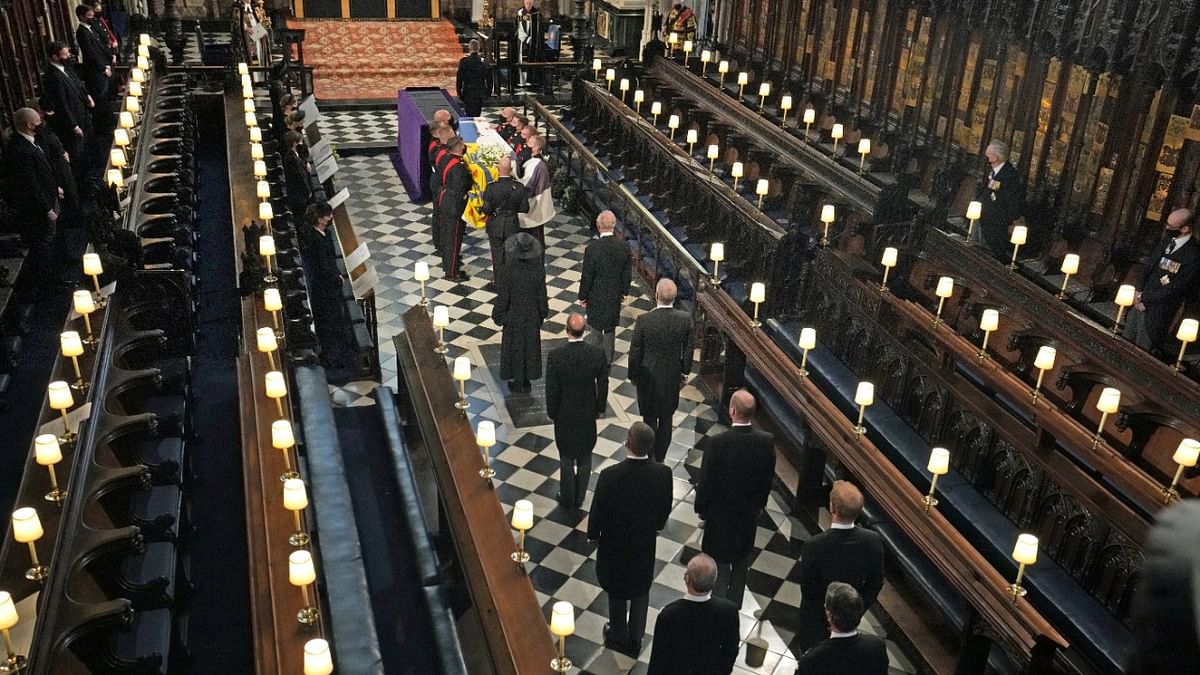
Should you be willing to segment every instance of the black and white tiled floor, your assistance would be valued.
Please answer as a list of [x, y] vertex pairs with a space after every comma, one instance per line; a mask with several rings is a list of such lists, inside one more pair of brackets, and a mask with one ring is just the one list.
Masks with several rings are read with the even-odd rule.
[[[649, 658], [657, 610], [682, 595], [685, 562], [698, 551], [702, 531], [693, 507], [694, 491], [687, 478], [699, 468], [704, 437], [724, 430], [712, 406], [692, 383], [685, 386], [667, 463], [674, 471], [675, 504], [668, 524], [659, 538], [657, 573], [651, 595], [647, 639], [638, 660], [603, 648], [602, 631], [608, 607], [595, 575], [594, 547], [585, 537], [590, 492], [580, 513], [563, 512], [556, 504], [558, 458], [551, 427], [535, 416], [511, 413], [504, 397], [512, 396], [484, 364], [483, 353], [500, 341], [500, 331], [490, 320], [493, 294], [483, 289], [490, 278], [487, 244], [482, 231], [469, 232], [464, 243], [465, 268], [471, 278], [463, 284], [442, 280], [428, 229], [431, 216], [428, 205], [411, 204], [386, 155], [343, 157], [337, 182], [350, 188], [349, 208], [360, 240], [366, 241], [380, 282], [376, 290], [383, 383], [395, 386], [397, 368], [392, 337], [403, 329], [401, 315], [419, 299], [420, 287], [412, 278], [415, 261], [429, 261], [433, 277], [426, 290], [432, 305], [449, 305], [451, 324], [445, 333], [451, 357], [467, 354], [478, 367], [468, 389], [472, 422], [489, 419], [497, 424], [498, 443], [492, 454], [498, 475], [496, 494], [508, 510], [516, 499], [528, 498], [534, 503], [536, 524], [527, 536], [532, 584], [548, 614], [552, 601], [568, 600], [577, 608], [577, 633], [567, 641], [567, 652], [582, 673], [643, 673]], [[800, 599], [800, 588], [792, 579], [809, 532], [789, 514], [785, 500], [774, 495], [759, 522], [757, 541], [760, 551], [748, 576], [748, 592], [742, 608], [742, 639], [758, 636], [767, 641], [769, 652], [762, 667], [749, 668], [740, 654], [735, 672], [789, 675], [795, 670], [794, 643]], [[576, 216], [560, 215], [547, 228], [547, 282], [551, 315], [543, 329], [543, 342], [561, 338], [566, 314], [574, 308], [584, 246], [591, 236], [589, 225]], [[638, 417], [633, 387], [626, 380], [629, 328], [637, 316], [653, 306], [647, 291], [639, 282], [622, 312], [622, 329], [617, 338], [618, 357], [610, 386], [610, 415], [601, 422], [593, 469], [597, 472], [621, 460], [625, 429]], [[332, 389], [336, 405], [371, 405], [374, 382], [354, 382]], [[918, 672], [896, 643], [888, 641], [893, 675]], [[880, 621], [869, 613], [861, 629], [884, 635]], [[380, 117], [394, 120], [394, 112], [378, 111]]]
[[397, 135], [396, 110], [394, 108], [375, 110], [322, 110], [321, 119], [321, 128], [323, 133], [328, 133], [332, 144], [339, 145], [349, 143], [395, 144]]

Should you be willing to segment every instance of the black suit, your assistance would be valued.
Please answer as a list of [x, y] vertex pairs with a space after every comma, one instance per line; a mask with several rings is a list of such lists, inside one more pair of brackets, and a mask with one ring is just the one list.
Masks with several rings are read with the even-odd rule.
[[482, 211], [487, 217], [485, 229], [487, 234], [492, 257], [493, 281], [498, 282], [505, 263], [504, 241], [520, 232], [518, 213], [527, 213], [529, 209], [529, 200], [524, 185], [511, 176], [502, 176], [486, 187], [482, 196]]
[[15, 212], [21, 229], [22, 237], [29, 250], [27, 261], [37, 277], [51, 272], [53, 267], [51, 256], [55, 234], [55, 223], [48, 218], [49, 212], [58, 209], [58, 184], [54, 169], [45, 151], [18, 133], [13, 132], [6, 151], [7, 184], [9, 188], [9, 203]]
[[862, 598], [864, 610], [872, 607], [883, 584], [883, 553], [882, 538], [875, 532], [858, 527], [849, 529], [830, 529], [812, 538], [805, 546], [801, 556], [798, 581], [801, 588], [800, 628], [797, 635], [803, 648], [808, 649], [826, 637], [829, 632], [825, 622], [824, 599], [828, 585], [836, 580], [854, 586]]
[[591, 472], [592, 451], [595, 445], [597, 432], [596, 419], [605, 412], [608, 386], [608, 365], [605, 356], [599, 348], [579, 340], [571, 342], [552, 351], [547, 358], [546, 385], [546, 407], [548, 415], [554, 422], [555, 439], [561, 461], [560, 484], [560, 502], [568, 506], [582, 506]]
[[1168, 246], [1174, 243], [1174, 237], [1169, 234], [1156, 245], [1141, 284], [1141, 301], [1145, 308], [1144, 323], [1151, 350], [1160, 355], [1173, 354], [1178, 344], [1168, 344], [1173, 337], [1170, 331], [1175, 315], [1186, 300], [1195, 295], [1200, 274], [1200, 246], [1197, 242], [1194, 234], [1183, 245], [1172, 247], [1171, 253], [1166, 253]]
[[110, 84], [110, 78], [106, 71], [112, 64], [112, 54], [106, 43], [92, 26], [80, 22], [76, 30], [76, 40], [79, 51], [82, 56], [82, 66], [81, 75], [88, 92], [94, 100], [99, 109], [106, 103]]
[[[82, 176], [88, 162], [83, 153], [91, 134], [91, 120], [88, 111], [88, 94], [83, 82], [77, 77], [70, 67], [65, 67], [62, 72], [52, 64], [47, 67], [43, 75], [44, 102], [47, 110], [53, 112], [47, 122], [57, 135], [71, 158], [72, 169], [77, 185], [82, 183]], [[76, 128], [81, 129], [81, 134], [74, 133]]]
[[312, 197], [310, 175], [305, 161], [299, 156], [298, 152], [287, 148], [283, 153], [283, 165], [288, 207], [296, 218], [303, 218]]
[[587, 302], [587, 320], [610, 362], [614, 359], [615, 328], [619, 325], [622, 300], [628, 293], [632, 275], [632, 260], [627, 244], [613, 235], [606, 235], [589, 242], [585, 250], [582, 273], [578, 294], [579, 300]]
[[734, 604], [722, 598], [714, 597], [706, 601], [686, 599], [676, 600], [662, 609], [656, 621], [654, 640], [647, 675], [727, 675], [732, 671], [739, 649], [739, 622], [738, 611]]
[[628, 365], [629, 377], [636, 386], [638, 405], [644, 421], [655, 430], [655, 459], [661, 463], [664, 459], [671, 440], [673, 415], [678, 406], [683, 379], [690, 371], [693, 360], [692, 319], [686, 312], [672, 308], [659, 307], [639, 317], [635, 324]]
[[706, 522], [701, 549], [718, 563], [718, 577], [714, 593], [730, 600], [740, 609], [745, 589], [745, 576], [754, 548], [757, 516], [766, 505], [774, 478], [775, 458], [773, 435], [747, 425], [735, 427], [712, 438], [705, 453], [696, 489], [695, 511]]
[[458, 66], [456, 80], [456, 88], [459, 97], [462, 101], [468, 117], [481, 117], [483, 101], [490, 95], [492, 88], [492, 79], [491, 72], [487, 65], [478, 54], [470, 54], [461, 58]]
[[473, 184], [473, 180], [463, 158], [447, 152], [441, 164], [441, 188], [438, 200], [438, 212], [440, 220], [441, 256], [444, 275], [448, 278], [452, 278], [461, 272], [461, 243], [464, 230], [463, 214], [466, 207], [469, 191]]
[[611, 636], [619, 642], [640, 644], [644, 635], [649, 592], [654, 576], [656, 543], [659, 531], [665, 526], [672, 507], [672, 477], [670, 468], [648, 459], [627, 459], [602, 471], [597, 480], [589, 521], [587, 536], [589, 540], [599, 540], [596, 570], [600, 585], [608, 593]]
[[337, 253], [331, 224], [323, 234], [314, 227], [305, 227], [300, 240], [313, 313], [315, 328], [324, 353], [328, 357], [336, 352], [336, 348], [342, 341], [345, 325], [345, 317], [342, 301], [342, 280], [337, 264]]
[[976, 197], [982, 206], [981, 218], [977, 224], [983, 242], [994, 255], [1003, 260], [1010, 259], [1012, 249], [1009, 240], [1009, 226], [1020, 216], [1024, 198], [1024, 187], [1017, 171], [1010, 163], [1006, 162], [995, 173], [990, 167], [978, 187]]
[[876, 636], [860, 633], [850, 637], [829, 638], [809, 650], [798, 661], [796, 675], [887, 675], [889, 661], [884, 640]]

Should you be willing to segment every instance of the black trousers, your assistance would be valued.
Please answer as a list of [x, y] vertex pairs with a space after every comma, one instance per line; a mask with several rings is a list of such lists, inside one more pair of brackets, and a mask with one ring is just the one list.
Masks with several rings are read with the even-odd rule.
[[643, 414], [643, 421], [653, 429], [655, 434], [654, 449], [654, 458], [660, 463], [664, 461], [671, 442], [673, 427], [672, 428], [674, 411], [669, 411], [664, 414]]
[[459, 273], [461, 269], [461, 245], [464, 232], [464, 223], [461, 218], [462, 208], [456, 211], [452, 210], [448, 212], [444, 210], [442, 214], [441, 233], [441, 258], [443, 270], [446, 277], [451, 277]]
[[629, 600], [615, 598], [610, 594], [608, 598], [610, 637], [620, 642], [640, 644], [644, 638], [648, 607], [648, 594]]
[[491, 255], [492, 265], [492, 275], [493, 283], [498, 284], [500, 273], [505, 263], [505, 256], [504, 249], [505, 239], [501, 237], [493, 236], [489, 234], [488, 238]]

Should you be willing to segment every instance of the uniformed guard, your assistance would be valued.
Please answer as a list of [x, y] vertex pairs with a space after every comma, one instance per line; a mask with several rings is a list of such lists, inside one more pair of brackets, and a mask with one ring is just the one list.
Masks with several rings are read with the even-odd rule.
[[466, 207], [468, 193], [473, 185], [473, 180], [463, 158], [466, 148], [465, 142], [458, 136], [454, 136], [446, 143], [447, 153], [441, 163], [441, 189], [438, 202], [438, 207], [441, 224], [441, 234], [442, 244], [441, 257], [445, 278], [456, 281], [465, 281], [468, 277], [461, 267], [461, 246], [464, 229], [463, 213]]

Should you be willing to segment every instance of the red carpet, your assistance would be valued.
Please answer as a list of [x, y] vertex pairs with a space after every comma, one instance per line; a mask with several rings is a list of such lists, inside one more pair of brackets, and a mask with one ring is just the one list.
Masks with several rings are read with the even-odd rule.
[[314, 88], [317, 99], [395, 99], [397, 90], [412, 86], [433, 86], [446, 88], [453, 92], [457, 65], [463, 51], [451, 22], [442, 20], [353, 21], [301, 19], [289, 21], [289, 27], [305, 29], [304, 51], [306, 63], [314, 68]]

